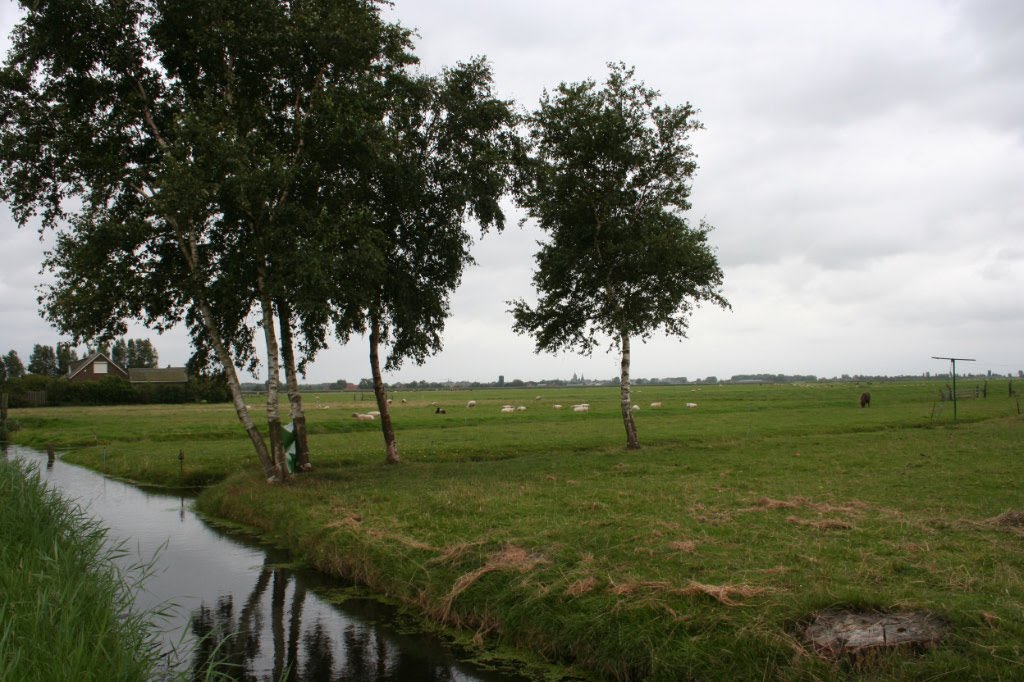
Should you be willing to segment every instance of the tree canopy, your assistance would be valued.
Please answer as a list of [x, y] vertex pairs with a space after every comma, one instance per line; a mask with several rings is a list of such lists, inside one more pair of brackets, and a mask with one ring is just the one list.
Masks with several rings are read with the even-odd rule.
[[553, 93], [544, 92], [538, 109], [528, 117], [529, 159], [524, 163], [519, 192], [520, 202], [548, 235], [537, 254], [533, 281], [539, 298], [534, 305], [522, 299], [510, 302], [517, 333], [533, 335], [538, 353], [574, 348], [589, 353], [603, 337], [622, 351], [621, 378], [623, 415], [629, 448], [639, 446], [629, 402], [630, 338], [645, 339], [660, 331], [684, 338], [693, 308], [703, 302], [729, 306], [721, 292], [723, 275], [708, 239], [711, 227], [702, 221], [694, 227], [683, 214], [689, 209], [690, 181], [697, 166], [688, 136], [702, 127], [691, 104], [673, 106], [658, 104], [659, 94], [635, 79], [633, 69], [614, 63], [602, 88], [593, 81], [560, 85]]
[[[114, 338], [125, 333], [127, 320], [138, 319], [158, 330], [186, 321], [200, 350], [209, 349], [226, 373], [238, 413], [268, 476], [282, 477], [280, 458], [270, 459], [240, 395], [235, 366], [252, 360], [251, 310], [258, 309], [263, 332], [271, 334], [275, 299], [287, 299], [307, 336], [306, 348], [315, 351], [326, 314], [300, 293], [325, 281], [307, 273], [329, 273], [352, 252], [351, 207], [338, 188], [351, 185], [351, 166], [371, 152], [368, 122], [380, 121], [379, 93], [388, 79], [414, 61], [408, 50], [408, 31], [381, 19], [378, 2], [358, 0], [307, 1], [157, 0], [106, 4], [58, 0], [45, 3], [26, 2], [0, 82], [0, 197], [9, 202], [20, 224], [39, 213], [44, 228], [58, 229], [57, 243], [45, 264], [57, 277], [41, 301], [48, 320], [75, 338]], [[287, 248], [308, 245], [307, 260]], [[332, 200], [313, 203], [326, 187]], [[311, 282], [295, 278], [300, 263]], [[276, 404], [268, 401], [272, 433]], [[278, 360], [275, 345], [267, 365]], [[278, 367], [268, 367], [273, 382]]]
[[5, 376], [5, 380], [12, 380], [20, 378], [25, 375], [25, 368], [17, 352], [13, 349], [3, 356], [3, 361]]
[[32, 352], [29, 358], [28, 369], [29, 373], [45, 376], [56, 376], [58, 372], [57, 356], [53, 347], [47, 345], [35, 344]]

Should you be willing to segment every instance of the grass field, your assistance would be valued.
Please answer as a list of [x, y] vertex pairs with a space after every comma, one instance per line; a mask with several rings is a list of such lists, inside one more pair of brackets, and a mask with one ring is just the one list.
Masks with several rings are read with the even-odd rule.
[[[394, 413], [403, 465], [386, 466], [378, 424], [354, 421], [351, 412], [372, 410], [371, 395], [307, 394], [315, 471], [286, 486], [267, 487], [229, 405], [12, 410], [21, 427], [16, 441], [66, 451], [66, 458], [124, 478], [165, 485], [217, 483], [199, 498], [203, 511], [258, 528], [321, 569], [359, 581], [440, 621], [467, 629], [481, 642], [527, 649], [600, 679], [1024, 679], [1024, 493], [1024, 420], [1004, 381], [989, 384], [989, 398], [962, 400], [955, 424], [950, 403], [936, 403], [941, 382], [765, 386], [643, 387], [634, 394], [642, 450], [627, 453], [615, 389], [549, 389], [395, 394]], [[817, 655], [801, 636], [806, 624], [818, 611], [841, 606], [869, 610], [924, 609], [949, 626], [941, 643], [925, 648], [897, 648], [832, 659]], [[590, 402], [587, 415], [551, 406]], [[863, 389], [872, 392], [872, 407], [861, 410], [856, 400]], [[526, 411], [502, 415], [502, 404], [525, 405]], [[433, 401], [447, 408], [447, 415], [434, 415]], [[187, 456], [179, 472], [178, 450]]]

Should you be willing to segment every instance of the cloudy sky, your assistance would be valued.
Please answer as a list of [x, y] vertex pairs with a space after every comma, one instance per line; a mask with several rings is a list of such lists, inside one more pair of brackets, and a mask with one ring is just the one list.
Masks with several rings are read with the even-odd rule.
[[[634, 349], [634, 377], [701, 377], [766, 372], [816, 375], [934, 373], [949, 369], [932, 355], [978, 358], [972, 369], [1016, 374], [1024, 365], [1024, 3], [1017, 0], [787, 1], [640, 0], [630, 4], [605, 0], [523, 0], [495, 3], [467, 0], [397, 1], [389, 16], [418, 31], [417, 52], [428, 72], [481, 53], [491, 60], [500, 94], [532, 109], [544, 88], [590, 78], [603, 81], [607, 61], [625, 61], [670, 104], [694, 103], [706, 128], [692, 140], [701, 164], [693, 185], [692, 219], [710, 221], [732, 311], [705, 309], [694, 314], [688, 339], [659, 338]], [[515, 211], [504, 234], [487, 236], [474, 246], [478, 265], [467, 273], [453, 301], [444, 352], [419, 367], [409, 364], [386, 381], [569, 378], [574, 372], [601, 379], [619, 374], [615, 353], [535, 355], [530, 339], [513, 335], [505, 300], [531, 296], [531, 275], [538, 230], [518, 227]], [[60, 339], [37, 314], [35, 286], [44, 245], [31, 229], [17, 230], [5, 208], [0, 210], [0, 353], [13, 347], [26, 360], [34, 343], [53, 344]], [[358, 340], [346, 347], [336, 344], [310, 367], [310, 381], [356, 380], [369, 374], [365, 343]], [[154, 337], [162, 363], [183, 364], [190, 353], [183, 332]], [[3, 46], [18, 13], [10, 0], [0, 0]]]

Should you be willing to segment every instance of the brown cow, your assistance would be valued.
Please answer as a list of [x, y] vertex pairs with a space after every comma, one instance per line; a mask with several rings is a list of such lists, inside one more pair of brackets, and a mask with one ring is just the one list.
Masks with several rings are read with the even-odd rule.
[[863, 392], [860, 397], [860, 405], [862, 408], [870, 406], [871, 397], [869, 392]]

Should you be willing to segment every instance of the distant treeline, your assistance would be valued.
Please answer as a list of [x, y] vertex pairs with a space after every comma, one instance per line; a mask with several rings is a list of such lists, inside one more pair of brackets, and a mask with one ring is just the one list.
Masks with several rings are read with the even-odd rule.
[[[711, 376], [691, 380], [686, 377], [640, 378], [631, 380], [634, 386], [670, 385], [706, 385], [756, 383], [782, 384], [794, 383], [849, 382], [875, 382], [949, 378], [947, 374], [903, 375], [853, 375], [845, 374], [835, 377], [818, 377], [814, 375], [798, 375], [760, 373], [734, 375], [727, 380]], [[388, 390], [448, 390], [502, 388], [582, 387], [597, 386], [619, 386], [619, 377], [613, 377], [608, 379], [578, 381], [559, 379], [546, 379], [526, 381], [515, 379], [508, 381], [482, 382], [472, 381], [417, 381], [384, 383]], [[302, 391], [314, 391], [373, 390], [369, 379], [362, 379], [358, 384], [350, 385], [343, 379], [333, 382], [302, 384]], [[260, 393], [266, 390], [266, 383], [246, 383], [241, 385], [243, 391], [250, 393]], [[958, 377], [985, 379], [1001, 376], [990, 372], [983, 374], [958, 374]], [[1016, 375], [1024, 378], [1024, 370]]]
[[62, 377], [55, 378], [37, 375], [26, 375], [2, 384], [0, 391], [8, 394], [10, 407], [91, 405], [162, 404], [176, 404], [198, 402], [225, 402], [230, 400], [230, 393], [223, 378], [191, 378], [188, 383], [176, 384], [133, 384], [121, 378], [111, 376], [97, 381], [71, 382]]

